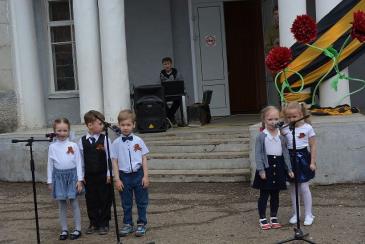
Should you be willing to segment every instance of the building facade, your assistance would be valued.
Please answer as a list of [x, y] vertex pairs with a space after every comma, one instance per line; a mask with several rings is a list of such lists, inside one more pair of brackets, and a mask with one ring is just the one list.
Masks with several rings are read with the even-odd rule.
[[[159, 73], [161, 69], [161, 59], [166, 56], [172, 57], [176, 68], [183, 74], [189, 104], [200, 101], [204, 90], [214, 90], [211, 106], [213, 116], [224, 116], [240, 113], [257, 113], [265, 104], [279, 104], [271, 76], [265, 69], [264, 63], [265, 51], [265, 39], [272, 26], [272, 10], [274, 5], [279, 5], [280, 39], [282, 45], [290, 46], [294, 42], [290, 34], [285, 32], [290, 26], [296, 15], [308, 13], [318, 20], [340, 1], [331, 1], [327, 4], [315, 3], [324, 1], [297, 0], [294, 5], [291, 0], [256, 0], [234, 1], [212, 0], [37, 0], [0, 0], [0, 111], [4, 119], [0, 124], [1, 132], [13, 130], [17, 128], [35, 128], [47, 126], [57, 117], [67, 117], [74, 123], [81, 123], [83, 114], [90, 109], [95, 109], [104, 113], [108, 121], [115, 122], [118, 110], [131, 107], [131, 94], [135, 86], [159, 83]], [[365, 62], [364, 54], [348, 68], [349, 76], [364, 77], [365, 72], [362, 68]], [[364, 91], [352, 96], [350, 100], [352, 106], [365, 108]], [[349, 83], [346, 88], [351, 91], [357, 89], [356, 84]], [[323, 87], [324, 94], [330, 92]]]

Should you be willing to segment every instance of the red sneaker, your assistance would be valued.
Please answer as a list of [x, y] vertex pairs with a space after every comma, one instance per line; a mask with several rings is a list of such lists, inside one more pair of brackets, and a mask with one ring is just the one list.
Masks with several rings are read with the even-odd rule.
[[282, 226], [278, 221], [277, 217], [271, 217], [270, 220], [271, 228], [276, 229], [281, 228]]
[[271, 229], [271, 226], [268, 222], [266, 218], [262, 219], [260, 219], [259, 222], [260, 226], [262, 230], [267, 230]]

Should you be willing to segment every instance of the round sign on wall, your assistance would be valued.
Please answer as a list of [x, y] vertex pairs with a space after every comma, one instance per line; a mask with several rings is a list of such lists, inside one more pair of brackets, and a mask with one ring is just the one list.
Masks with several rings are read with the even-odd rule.
[[216, 44], [216, 39], [215, 35], [206, 35], [204, 38], [206, 46], [210, 47], [214, 47]]

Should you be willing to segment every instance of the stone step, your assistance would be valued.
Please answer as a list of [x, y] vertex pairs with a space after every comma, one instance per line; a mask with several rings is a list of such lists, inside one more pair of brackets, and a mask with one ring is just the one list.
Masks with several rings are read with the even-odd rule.
[[179, 145], [171, 144], [157, 145], [153, 143], [148, 144], [148, 147], [151, 152], [160, 153], [195, 153], [222, 152], [231, 152], [248, 151], [249, 147], [249, 143], [242, 143], [238, 142], [232, 143], [231, 141], [231, 143], [201, 144], [197, 143], [192, 145], [190, 144], [183, 144], [179, 143]]
[[249, 132], [248, 127], [241, 126], [243, 127], [233, 127], [211, 128], [193, 128], [187, 127], [181, 128], [176, 128], [170, 129], [165, 132], [153, 133], [135, 133], [145, 138], [149, 137], [170, 136], [182, 136], [194, 134], [208, 134], [213, 135], [217, 134], [221, 135], [240, 134], [249, 135]]
[[162, 136], [164, 135], [146, 137], [142, 134], [143, 135], [139, 135], [143, 140], [147, 142], [154, 141], [159, 141], [182, 140], [186, 140], [199, 139], [197, 140], [204, 139], [222, 139], [220, 140], [229, 139], [247, 139], [249, 135], [241, 133], [227, 134], [220, 134], [200, 133], [190, 133], [192, 134], [180, 135], [168, 135]]
[[177, 153], [149, 153], [147, 156], [148, 159], [232, 159], [239, 158], [248, 157], [249, 153], [248, 151], [242, 151], [237, 152], [219, 152], [193, 153], [195, 152], [189, 153], [185, 153], [181, 152]]
[[149, 174], [151, 182], [248, 182], [250, 179], [250, 169], [210, 169], [208, 170], [149, 170]]
[[193, 158], [187, 159], [183, 158], [175, 159], [167, 158], [163, 159], [159, 158], [160, 159], [153, 158], [148, 161], [148, 165], [149, 169], [156, 169], [163, 170], [161, 169], [170, 170], [197, 170], [220, 169], [243, 169], [251, 167], [250, 166], [248, 155], [247, 157], [239, 157], [226, 159], [222, 158], [222, 159], [213, 158], [209, 159], [199, 158]]
[[154, 145], [155, 146], [176, 145], [176, 146], [197, 145], [208, 145], [227, 144], [231, 144], [229, 143], [235, 144], [240, 143], [244, 144], [245, 143], [249, 143], [249, 138], [241, 138], [225, 139], [223, 140], [218, 138], [216, 139], [190, 139], [178, 138], [175, 140], [148, 141], [144, 140], [148, 146]]

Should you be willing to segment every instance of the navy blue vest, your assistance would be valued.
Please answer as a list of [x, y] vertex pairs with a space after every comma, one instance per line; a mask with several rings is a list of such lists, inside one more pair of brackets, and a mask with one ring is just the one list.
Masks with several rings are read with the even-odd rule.
[[86, 139], [86, 135], [82, 137], [83, 152], [84, 156], [85, 176], [86, 177], [89, 175], [101, 174], [106, 175], [107, 171], [106, 148], [104, 148], [105, 135], [101, 133], [97, 141], [93, 144], [91, 144], [89, 140]]

